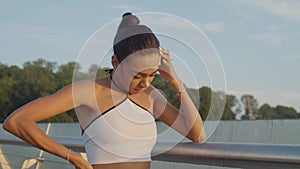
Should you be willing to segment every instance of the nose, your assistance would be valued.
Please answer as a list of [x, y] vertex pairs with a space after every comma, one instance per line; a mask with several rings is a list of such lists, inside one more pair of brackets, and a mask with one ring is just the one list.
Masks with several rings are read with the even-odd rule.
[[142, 78], [142, 81], [140, 83], [140, 87], [143, 88], [148, 88], [150, 85], [150, 79], [147, 77]]

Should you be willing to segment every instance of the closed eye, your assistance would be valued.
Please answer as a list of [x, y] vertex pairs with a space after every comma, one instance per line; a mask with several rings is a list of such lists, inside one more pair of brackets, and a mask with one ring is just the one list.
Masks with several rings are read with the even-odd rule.
[[132, 78], [136, 79], [141, 79], [143, 77], [141, 75], [137, 75]]
[[132, 72], [136, 75], [133, 76], [134, 79], [140, 79], [147, 76], [154, 77], [156, 74], [158, 70], [156, 70], [156, 71], [150, 74], [150, 75], [142, 73], [143, 72]]

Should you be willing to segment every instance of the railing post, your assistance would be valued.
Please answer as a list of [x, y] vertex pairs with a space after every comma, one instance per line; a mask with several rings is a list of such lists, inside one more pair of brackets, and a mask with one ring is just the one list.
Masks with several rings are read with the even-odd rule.
[[[23, 168], [27, 169], [34, 165], [36, 165], [35, 169], [39, 169], [42, 162], [45, 160], [43, 155], [44, 153], [44, 151], [42, 150], [40, 150], [37, 159], [33, 159], [25, 160], [23, 163], [22, 168]], [[48, 135], [51, 127], [51, 123], [48, 123], [47, 126], [45, 133], [47, 135]]]
[[5, 155], [1, 147], [0, 148], [0, 160], [1, 168], [4, 169], [11, 169], [11, 168], [10, 164]]
[[[267, 169], [279, 169], [283, 168], [294, 169], [299, 169], [300, 163], [300, 145], [266, 144], [254, 144], [232, 143], [208, 143], [210, 142], [202, 143], [177, 143], [176, 147], [173, 142], [158, 142], [155, 146], [152, 152], [154, 161], [165, 161], [181, 163], [188, 163], [198, 165], [208, 165], [225, 167], [229, 167], [251, 169]], [[71, 149], [77, 152], [85, 152], [82, 137], [72, 137], [52, 136], [53, 139]], [[0, 144], [14, 145], [19, 146], [30, 146], [29, 144], [11, 135], [0, 134]], [[36, 164], [38, 159], [31, 159], [24, 162], [24, 168], [28, 168], [28, 164]], [[81, 155], [85, 156], [85, 154], [81, 153]]]
[[36, 159], [31, 159], [27, 160], [24, 160], [22, 167], [22, 169], [27, 169], [34, 165], [35, 164], [36, 164], [38, 160]]

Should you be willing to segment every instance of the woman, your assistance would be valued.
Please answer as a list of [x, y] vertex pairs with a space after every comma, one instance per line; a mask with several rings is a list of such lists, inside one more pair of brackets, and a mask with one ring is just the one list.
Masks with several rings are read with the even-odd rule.
[[[156, 132], [155, 117], [173, 128], [194, 142], [202, 142], [205, 138], [205, 133], [200, 115], [195, 107], [186, 91], [183, 83], [177, 75], [172, 65], [169, 52], [161, 47], [157, 38], [147, 26], [139, 25], [139, 19], [130, 13], [125, 13], [123, 17], [114, 41], [114, 54], [111, 61], [114, 69], [111, 73], [110, 77], [93, 80], [85, 80], [71, 84], [63, 88], [52, 95], [35, 100], [25, 105], [14, 112], [6, 119], [3, 125], [4, 129], [10, 132], [36, 147], [63, 158], [71, 162], [76, 168], [83, 169], [113, 169], [117, 168], [128, 169], [136, 168], [139, 169], [150, 169], [151, 151], [156, 141]], [[83, 131], [83, 135], [85, 147], [89, 162], [85, 161], [81, 156], [55, 141], [48, 136], [35, 124], [40, 121], [54, 116], [74, 108]], [[167, 81], [171, 83], [177, 93], [178, 98], [181, 103], [182, 112], [170, 104], [163, 96], [151, 83], [157, 72]]]

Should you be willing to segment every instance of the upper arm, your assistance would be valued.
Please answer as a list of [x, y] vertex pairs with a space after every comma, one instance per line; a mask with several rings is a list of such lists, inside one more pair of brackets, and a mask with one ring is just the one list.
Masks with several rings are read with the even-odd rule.
[[32, 120], [36, 122], [50, 118], [56, 115], [64, 112], [74, 108], [78, 106], [83, 103], [79, 96], [81, 94], [77, 92], [74, 93], [73, 91], [83, 91], [85, 87], [87, 82], [82, 82], [75, 84], [71, 84], [61, 89], [55, 93], [54, 94], [37, 99], [21, 107], [12, 113], [9, 118], [28, 119]]
[[187, 130], [186, 132], [186, 127], [184, 123], [183, 116], [182, 112], [175, 107], [170, 103], [167, 100], [157, 89], [153, 89], [155, 90], [153, 95], [154, 105], [154, 114], [156, 118], [157, 118], [183, 135], [185, 135], [189, 132]]

